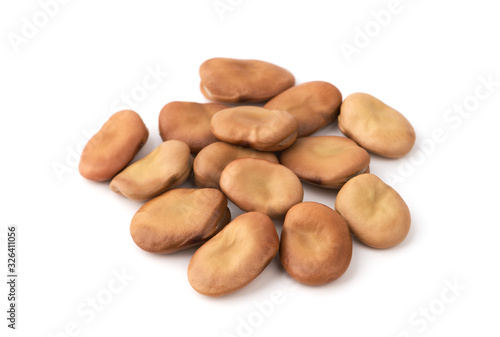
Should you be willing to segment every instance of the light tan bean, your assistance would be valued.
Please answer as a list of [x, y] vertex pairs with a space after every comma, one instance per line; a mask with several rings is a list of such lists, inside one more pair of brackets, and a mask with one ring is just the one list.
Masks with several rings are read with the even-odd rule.
[[133, 163], [114, 177], [110, 184], [111, 190], [130, 199], [137, 200], [147, 200], [156, 196], [170, 189], [177, 187], [187, 180], [191, 172], [193, 160], [189, 147], [186, 143], [178, 140], [171, 140], [162, 143], [155, 149], [143, 158]]
[[281, 92], [291, 87], [295, 84], [295, 79], [292, 73], [285, 69], [271, 63], [258, 60], [248, 60], [225, 58], [212, 58], [202, 63], [199, 70], [201, 80], [200, 87], [201, 91], [205, 97], [211, 100], [223, 102], [244, 102], [265, 101], [275, 96]]
[[295, 143], [280, 154], [280, 162], [285, 166], [292, 170], [298, 177], [306, 182], [329, 188], [338, 189], [350, 178], [356, 175], [369, 171], [370, 156], [367, 151], [360, 147], [352, 140], [344, 137], [332, 136], [320, 136], [316, 137], [305, 137], [297, 139]]
[[214, 103], [200, 103], [175, 101], [167, 104], [162, 108], [159, 117], [159, 129], [161, 138], [165, 141], [174, 139], [183, 141], [189, 145], [192, 153], [197, 153], [206, 146], [219, 140], [211, 133], [210, 125], [210, 121], [212, 117], [217, 111], [228, 108], [226, 105]]
[[134, 157], [147, 140], [149, 132], [141, 118], [137, 113], [131, 110], [124, 110], [113, 114], [97, 133], [89, 140], [82, 152], [79, 164], [79, 172], [84, 178], [95, 181], [103, 181], [111, 179], [129, 163]]
[[216, 234], [229, 222], [231, 217], [226, 198], [218, 189], [175, 189], [166, 192], [144, 204], [133, 217], [130, 227], [131, 236], [136, 244], [143, 250], [154, 253], [171, 253], [201, 244]]
[[225, 195], [237, 206], [243, 210], [248, 211], [259, 211], [268, 215], [273, 218], [278, 218], [283, 217], [290, 208], [303, 200], [303, 189], [299, 179], [292, 171], [282, 165], [273, 163], [263, 159], [245, 158], [235, 160], [225, 167], [221, 175], [220, 182], [220, 186]]
[[321, 285], [332, 281], [344, 274], [350, 264], [352, 253], [352, 238], [347, 223], [337, 212], [326, 206], [315, 202], [303, 202], [292, 207], [286, 215], [281, 234], [280, 249], [280, 260], [284, 268], [291, 277], [302, 283], [310, 285]]
[[412, 148], [415, 142], [416, 135], [414, 129], [410, 123], [402, 114], [371, 95], [363, 93], [355, 93], [348, 96], [341, 105], [341, 112], [339, 116], [339, 129], [348, 137], [352, 139], [365, 149], [372, 152], [388, 158], [400, 158], [409, 152]]
[[211, 125], [212, 131], [217, 138], [221, 140], [232, 144], [246, 146], [262, 151], [279, 151], [284, 149], [291, 145], [295, 140], [297, 135], [297, 121], [292, 115], [285, 111], [277, 110], [270, 110], [258, 107], [248, 106], [239, 107], [222, 110], [216, 113], [211, 120]]
[[320, 81], [311, 81], [290, 88], [275, 97], [265, 104], [264, 108], [275, 110], [283, 110], [292, 114], [298, 121], [298, 137], [308, 136], [332, 122], [339, 114], [342, 101], [342, 95], [338, 88], [328, 82]]
[[238, 216], [219, 233], [200, 247], [193, 256], [188, 267], [188, 279], [192, 287], [201, 294], [209, 296], [222, 296], [233, 292], [244, 287], [257, 277], [271, 261], [278, 251], [279, 247], [279, 239], [273, 223], [269, 217], [259, 212], [250, 212]]
[[278, 164], [278, 160], [275, 154], [270, 152], [262, 152], [249, 148], [234, 145], [223, 142], [217, 142], [209, 145], [199, 152], [194, 161], [193, 169], [195, 182], [198, 187], [208, 187], [220, 189], [219, 182], [222, 171], [231, 161], [241, 158], [255, 158], [264, 159]]
[[379, 178], [372, 174], [361, 174], [349, 180], [338, 193], [335, 204], [335, 208], [344, 218], [347, 222], [353, 234], [362, 242], [369, 246], [376, 248], [387, 248], [395, 246], [405, 239], [409, 231], [411, 222], [410, 212], [407, 205], [398, 193], [391, 187], [386, 184]]

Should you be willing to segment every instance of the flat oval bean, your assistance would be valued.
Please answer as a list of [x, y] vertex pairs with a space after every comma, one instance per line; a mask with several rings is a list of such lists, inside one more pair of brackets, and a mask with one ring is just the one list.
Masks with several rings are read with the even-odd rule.
[[263, 152], [252, 149], [234, 145], [223, 142], [217, 142], [209, 145], [200, 151], [196, 157], [193, 164], [194, 178], [195, 182], [198, 187], [208, 187], [220, 189], [219, 180], [223, 170], [231, 161], [241, 158], [253, 158], [264, 159], [278, 164], [278, 160], [275, 154], [270, 152]]
[[411, 222], [410, 212], [407, 205], [401, 197], [393, 188], [386, 184], [379, 178], [372, 174], [361, 174], [349, 180], [340, 190], [337, 196], [335, 204], [335, 208], [344, 218], [347, 222], [353, 234], [362, 242], [369, 246], [376, 248], [387, 248], [395, 246], [405, 239], [409, 231]]
[[201, 294], [209, 296], [222, 296], [233, 292], [244, 287], [257, 277], [271, 261], [278, 251], [279, 247], [279, 239], [273, 223], [269, 217], [259, 212], [250, 212], [238, 216], [219, 233], [200, 247], [193, 256], [188, 267], [188, 280], [192, 287]]
[[308, 82], [289, 88], [278, 95], [265, 104], [264, 108], [275, 110], [283, 110], [292, 114], [298, 120], [298, 137], [308, 136], [335, 120], [340, 111], [340, 106], [342, 102], [342, 95], [338, 88], [328, 82], [320, 81]]
[[79, 164], [79, 172], [84, 178], [95, 181], [103, 181], [111, 179], [129, 163], [134, 157], [147, 140], [149, 132], [141, 118], [137, 113], [131, 110], [124, 110], [113, 114], [97, 133], [88, 141], [82, 152]]
[[303, 200], [303, 189], [299, 179], [292, 171], [282, 165], [273, 163], [263, 159], [245, 158], [235, 160], [225, 167], [221, 175], [220, 182], [220, 186], [225, 195], [237, 206], [243, 210], [248, 211], [259, 211], [268, 215], [273, 218], [278, 218], [283, 217], [290, 208]]
[[361, 146], [367, 150], [388, 158], [400, 158], [409, 152], [412, 148], [415, 142], [416, 135], [414, 129], [410, 123], [402, 114], [371, 95], [363, 93], [355, 93], [348, 96], [341, 105], [341, 111], [338, 118], [339, 122], [339, 128], [343, 134], [357, 142]]
[[211, 120], [211, 127], [212, 131], [217, 138], [221, 140], [232, 144], [246, 146], [262, 151], [279, 151], [284, 149], [291, 145], [295, 140], [297, 135], [297, 121], [292, 115], [285, 111], [277, 110], [270, 110], [258, 107], [248, 106], [241, 106], [239, 107], [222, 110], [216, 113]]
[[219, 140], [211, 133], [210, 122], [212, 117], [217, 111], [228, 108], [226, 105], [214, 103], [200, 103], [175, 101], [167, 104], [162, 108], [159, 117], [159, 129], [161, 138], [165, 141], [174, 139], [183, 141], [189, 145], [192, 153], [197, 153], [206, 146]]
[[271, 63], [258, 60], [247, 60], [227, 58], [212, 58], [202, 63], [199, 70], [201, 80], [200, 89], [203, 95], [208, 99], [223, 102], [244, 102], [265, 101], [275, 96], [281, 92], [291, 87], [295, 84], [295, 79], [292, 73], [283, 68]]
[[133, 217], [130, 227], [131, 236], [136, 244], [143, 250], [154, 253], [171, 253], [201, 244], [216, 234], [229, 222], [231, 217], [226, 198], [218, 189], [175, 189], [166, 192], [144, 204]]
[[127, 167], [117, 175], [113, 179], [110, 184], [110, 189], [115, 192], [133, 200], [147, 200], [180, 185], [188, 179], [191, 172], [193, 162], [193, 158], [190, 153], [190, 147], [185, 143], [178, 140], [171, 140], [164, 142], [146, 156]]
[[340, 277], [347, 269], [350, 263], [352, 255], [352, 238], [347, 223], [337, 212], [326, 206], [315, 202], [303, 202], [294, 206], [287, 212], [281, 235], [279, 256], [283, 267], [292, 278], [302, 283], [310, 285], [319, 285], [328, 283]]
[[280, 162], [285, 166], [292, 170], [301, 180], [324, 187], [338, 189], [349, 179], [356, 175], [369, 171], [370, 156], [367, 151], [360, 147], [352, 140], [346, 137], [330, 136], [319, 136], [317, 137], [305, 137], [297, 139], [293, 145], [283, 151], [280, 156]]

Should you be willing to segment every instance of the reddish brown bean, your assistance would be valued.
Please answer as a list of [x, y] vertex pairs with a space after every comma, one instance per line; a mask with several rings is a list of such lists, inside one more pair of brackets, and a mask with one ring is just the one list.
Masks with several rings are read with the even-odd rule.
[[202, 63], [199, 71], [201, 79], [200, 88], [204, 96], [211, 100], [223, 102], [242, 102], [265, 101], [275, 96], [285, 90], [291, 87], [295, 84], [295, 79], [292, 73], [285, 69], [271, 63], [258, 60], [246, 60], [226, 58], [212, 58]]
[[141, 118], [137, 113], [131, 110], [123, 110], [112, 115], [102, 127], [88, 142], [82, 152], [79, 164], [79, 171], [82, 176], [90, 180], [99, 181], [104, 181], [112, 178], [130, 162], [145, 143], [149, 134], [148, 130]]

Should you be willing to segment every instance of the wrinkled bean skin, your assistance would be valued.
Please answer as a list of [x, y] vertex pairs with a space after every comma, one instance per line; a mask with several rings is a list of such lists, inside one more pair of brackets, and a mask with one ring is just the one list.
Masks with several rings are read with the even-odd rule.
[[220, 110], [230, 108], [226, 105], [214, 103], [200, 103], [175, 101], [167, 104], [162, 108], [159, 117], [159, 129], [161, 138], [165, 141], [174, 139], [183, 141], [189, 145], [192, 153], [197, 153], [206, 146], [219, 140], [211, 133], [210, 122], [213, 115]]
[[272, 110], [283, 110], [292, 114], [298, 121], [298, 137], [308, 136], [335, 120], [340, 111], [340, 106], [342, 102], [342, 95], [338, 88], [328, 82], [320, 81], [311, 81], [290, 88], [276, 96], [264, 105], [264, 108]]
[[143, 158], [133, 163], [114, 177], [110, 184], [111, 190], [130, 199], [143, 201], [150, 199], [168, 190], [179, 186], [189, 178], [192, 169], [193, 157], [191, 156], [189, 147], [186, 143], [176, 140], [170, 140], [162, 143], [154, 150]]
[[303, 202], [292, 207], [286, 215], [281, 235], [279, 256], [283, 267], [292, 278], [302, 283], [310, 285], [320, 285], [328, 283], [338, 278], [345, 273], [350, 263], [352, 255], [352, 239], [347, 223], [337, 212], [326, 206], [315, 202]]
[[212, 58], [202, 63], [199, 70], [201, 80], [200, 89], [203, 95], [210, 100], [215, 101], [231, 103], [240, 102], [255, 102], [268, 100], [285, 90], [291, 87], [295, 84], [295, 79], [292, 73], [285, 69], [271, 63], [258, 60], [248, 60], [225, 58]]
[[263, 159], [245, 158], [235, 160], [226, 166], [221, 175], [220, 182], [221, 189], [228, 198], [238, 207], [245, 211], [257, 211], [262, 212], [273, 218], [282, 218], [290, 208], [303, 200], [303, 189], [299, 179], [292, 171], [282, 165], [273, 163]]
[[271, 261], [278, 251], [279, 247], [279, 238], [273, 223], [267, 215], [259, 212], [250, 212], [238, 216], [220, 232], [200, 247], [193, 256], [188, 267], [188, 281], [197, 292], [207, 296], [221, 296], [229, 294], [244, 287], [257, 277]]
[[347, 180], [358, 174], [364, 173], [369, 171], [370, 157], [367, 151], [360, 147], [352, 140], [346, 137], [332, 136], [319, 136], [315, 137], [305, 137], [297, 139], [293, 145], [283, 151], [280, 156], [280, 163], [292, 170], [301, 180], [327, 188], [340, 189]]
[[175, 189], [166, 192], [144, 204], [137, 212], [131, 221], [130, 230], [133, 240], [141, 249], [153, 253], [171, 253], [201, 244], [219, 232], [231, 219], [230, 211], [227, 207], [227, 198], [217, 189]]
[[220, 176], [224, 168], [232, 161], [241, 158], [253, 158], [264, 159], [278, 164], [278, 160], [275, 154], [270, 152], [262, 152], [249, 148], [234, 145], [223, 142], [216, 142], [205, 147], [195, 158], [193, 167], [194, 175], [194, 179], [197, 187], [214, 188], [220, 189], [219, 180], [220, 182]]
[[402, 114], [371, 95], [363, 93], [355, 93], [348, 96], [341, 105], [341, 110], [338, 120], [338, 124], [339, 128], [343, 134], [352, 139], [362, 147], [369, 151], [388, 158], [400, 158], [409, 152], [412, 148], [415, 142], [416, 137], [414, 129], [410, 123]]
[[292, 115], [285, 111], [277, 110], [270, 110], [258, 107], [248, 106], [242, 106], [223, 110], [216, 113], [211, 120], [211, 130], [216, 137], [221, 140], [236, 145], [247, 146], [260, 151], [279, 151], [284, 149], [293, 144], [296, 138], [298, 125], [296, 120]]
[[387, 248], [395, 246], [404, 240], [410, 230], [411, 218], [410, 212], [407, 205], [401, 197], [393, 188], [386, 184], [379, 178], [372, 174], [361, 174], [349, 180], [338, 193], [335, 204], [335, 208], [344, 218], [347, 222], [353, 235], [367, 245], [376, 248]]
[[149, 132], [141, 118], [137, 113], [131, 110], [124, 110], [113, 114], [97, 133], [88, 141], [82, 152], [79, 164], [79, 172], [84, 178], [95, 181], [103, 181], [111, 179], [129, 163], [148, 139]]

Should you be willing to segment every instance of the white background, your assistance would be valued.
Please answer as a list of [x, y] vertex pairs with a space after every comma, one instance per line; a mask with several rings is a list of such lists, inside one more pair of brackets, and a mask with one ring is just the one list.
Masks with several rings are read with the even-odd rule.
[[[499, 336], [500, 302], [498, 192], [500, 186], [498, 164], [500, 88], [497, 83], [488, 99], [473, 100], [481, 78], [500, 82], [499, 11], [492, 0], [457, 1], [403, 0], [387, 25], [378, 31], [371, 13], [387, 9], [391, 1], [300, 1], [228, 0], [232, 10], [219, 17], [212, 0], [186, 1], [118, 0], [106, 1], [67, 1], [45, 24], [38, 1], [3, 1], [0, 7], [1, 36], [0, 89], [0, 192], [0, 233], [11, 223], [19, 226], [18, 330], [6, 329], [7, 288], [2, 280], [0, 299], [2, 336], [69, 336], [63, 330], [69, 326], [73, 336], [390, 336]], [[232, 295], [214, 299], [197, 294], [189, 285], [185, 271], [194, 249], [168, 256], [157, 256], [141, 251], [131, 240], [128, 223], [141, 204], [112, 193], [107, 184], [87, 181], [76, 172], [77, 154], [87, 135], [114, 112], [121, 95], [137, 91], [150, 67], [168, 73], [154, 90], [148, 90], [135, 107], [150, 130], [150, 138], [137, 157], [143, 156], [162, 142], [158, 133], [158, 114], [163, 105], [174, 100], [207, 102], [199, 91], [198, 67], [205, 59], [218, 56], [261, 59], [281, 65], [294, 73], [298, 83], [314, 80], [331, 81], [346, 95], [359, 91], [370, 93], [403, 113], [417, 129], [417, 145], [407, 157], [393, 161], [372, 155], [371, 171], [389, 183], [389, 176], [402, 178], [393, 184], [406, 201], [412, 213], [412, 228], [406, 240], [394, 249], [373, 250], [355, 241], [351, 265], [347, 272], [333, 283], [318, 287], [303, 286], [288, 279], [276, 258], [252, 284]], [[132, 278], [91, 318], [78, 312], [92, 296], [106, 299], [108, 284], [122, 271]], [[343, 42], [353, 44], [358, 30], [367, 28], [372, 29], [370, 41], [348, 60], [339, 48]], [[306, 185], [305, 200], [316, 200], [333, 208], [336, 192]], [[23, 36], [24, 17], [32, 23], [34, 15], [43, 27], [15, 49], [10, 41], [14, 35]], [[446, 111], [465, 102], [477, 104], [466, 118]], [[276, 293], [282, 300], [263, 316], [254, 303], [268, 303]], [[444, 133], [445, 140], [435, 145], [430, 138], [436, 129]], [[419, 310], [431, 306], [430, 317], [418, 323]], [[1, 269], [6, 276], [5, 238], [2, 238]], [[447, 290], [447, 281], [461, 284], [456, 295]], [[341, 134], [333, 124], [318, 134]], [[442, 293], [454, 300], [441, 302]], [[425, 155], [418, 148], [427, 144]], [[232, 206], [233, 216], [241, 213]]]

